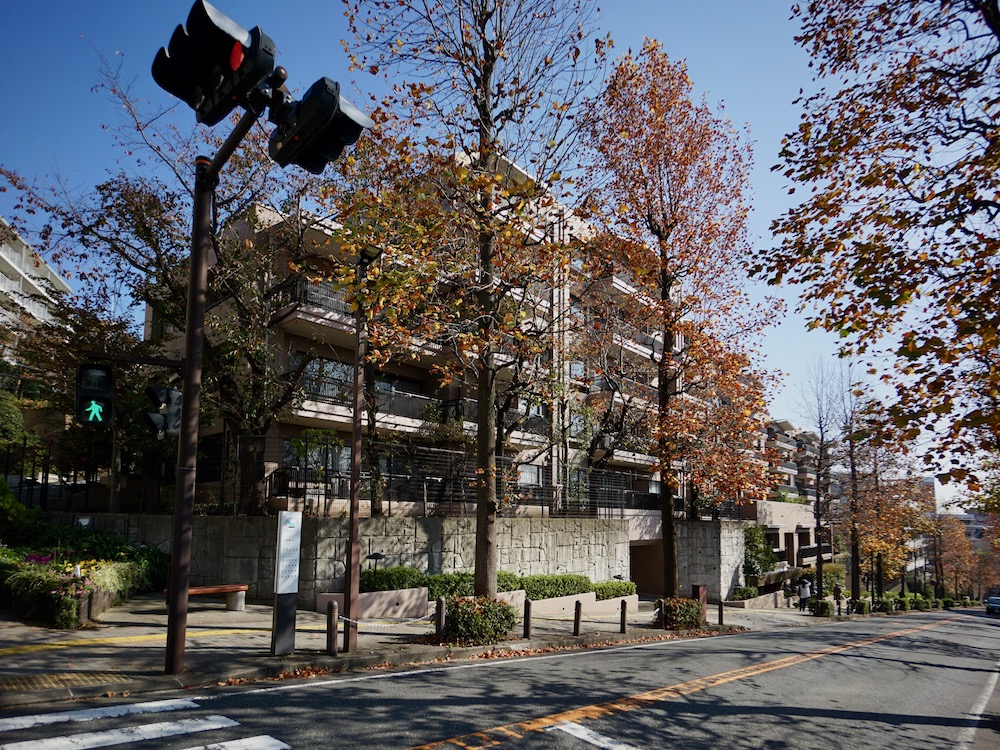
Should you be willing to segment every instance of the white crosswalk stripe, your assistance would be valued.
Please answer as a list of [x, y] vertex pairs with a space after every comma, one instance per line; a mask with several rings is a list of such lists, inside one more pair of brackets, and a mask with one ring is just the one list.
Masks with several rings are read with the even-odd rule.
[[290, 750], [290, 746], [268, 735], [262, 735], [255, 737], [247, 738], [184, 749], [186, 750]]
[[134, 726], [117, 729], [85, 733], [40, 740], [31, 740], [0, 745], [0, 750], [81, 750], [133, 743], [191, 733], [238, 726], [237, 722], [222, 716], [210, 716], [203, 718], [182, 719], [177, 721]]
[[80, 722], [131, 715], [197, 708], [199, 704], [190, 700], [163, 700], [132, 704], [125, 704], [94, 709], [88, 709], [29, 715], [0, 719], [0, 732], [31, 728], [65, 722]]
[[[195, 733], [239, 727], [239, 722], [221, 715], [186, 718], [76, 733], [69, 733], [47, 738], [38, 738], [37, 734], [54, 725], [120, 719], [132, 720], [153, 714], [184, 710], [189, 711], [201, 708], [199, 701], [187, 699], [171, 699], [17, 716], [0, 719], [0, 750], [82, 750], [148, 742], [152, 745], [158, 740]], [[222, 740], [213, 743], [190, 747], [185, 750], [290, 750], [290, 746], [269, 734]], [[37, 738], [15, 740], [16, 733], [33, 731]], [[4, 734], [13, 736], [4, 744]]]

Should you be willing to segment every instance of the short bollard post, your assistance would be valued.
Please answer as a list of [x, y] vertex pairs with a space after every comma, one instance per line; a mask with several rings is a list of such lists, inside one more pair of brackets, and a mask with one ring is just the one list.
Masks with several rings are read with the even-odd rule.
[[664, 608], [664, 599], [656, 599], [656, 623], [658, 628], [665, 629], [666, 625], [666, 618]]
[[573, 630], [573, 636], [580, 636], [582, 613], [582, 602], [578, 599], [575, 603], [574, 623]]
[[627, 620], [627, 601], [623, 599], [621, 602], [620, 627], [620, 634], [627, 634], [628, 629]]
[[530, 599], [525, 599], [524, 606], [524, 612], [523, 635], [524, 639], [531, 639], [531, 633], [532, 603]]
[[437, 598], [436, 605], [436, 616], [435, 620], [436, 628], [436, 638], [438, 643], [442, 643], [445, 637], [446, 611], [446, 601], [444, 596]]
[[724, 604], [721, 597], [718, 606], [718, 623], [720, 626], [724, 624]]
[[336, 601], [329, 601], [327, 607], [327, 639], [326, 650], [329, 655], [334, 656], [338, 656], [338, 641], [339, 609]]

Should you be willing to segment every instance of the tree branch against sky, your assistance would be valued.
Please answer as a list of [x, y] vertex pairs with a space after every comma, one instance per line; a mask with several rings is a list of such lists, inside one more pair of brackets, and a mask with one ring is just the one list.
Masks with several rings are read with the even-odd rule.
[[757, 253], [758, 272], [773, 284], [792, 282], [802, 285], [801, 310], [809, 315], [811, 326], [840, 334], [844, 353], [865, 355], [896, 394], [890, 410], [897, 427], [908, 439], [927, 429], [937, 438], [925, 461], [944, 479], [966, 479], [970, 458], [979, 452], [1000, 450], [1000, 367], [996, 362], [999, 279], [997, 258], [1000, 181], [998, 58], [1000, 35], [996, 0], [835, 0], [803, 4], [795, 10], [803, 29], [796, 41], [811, 54], [820, 91], [799, 100], [804, 113], [798, 129], [787, 136], [778, 167], [793, 187], [806, 189], [802, 202], [773, 223], [781, 245]]
[[[551, 330], [536, 319], [538, 305], [530, 300], [531, 289], [551, 288], [569, 264], [559, 201], [569, 194], [568, 176], [576, 170], [574, 116], [593, 90], [594, 75], [600, 73], [606, 41], [594, 36], [595, 4], [581, 0], [450, 0], [442, 2], [386, 1], [360, 3], [344, 0], [354, 40], [346, 43], [355, 69], [384, 74], [392, 87], [377, 115], [385, 137], [399, 146], [385, 153], [398, 163], [423, 165], [423, 176], [412, 183], [419, 191], [419, 211], [403, 211], [379, 237], [390, 245], [413, 254], [411, 226], [434, 229], [419, 242], [420, 253], [409, 256], [408, 263], [431, 262], [442, 271], [436, 287], [449, 298], [436, 309], [448, 312], [437, 337], [453, 351], [451, 377], [474, 383], [478, 402], [477, 435], [477, 523], [475, 589], [478, 596], [496, 594], [498, 482], [497, 456], [503, 449], [503, 415], [516, 389], [531, 390], [531, 383], [520, 378], [527, 370], [508, 364], [531, 362], [541, 341], [551, 340]], [[371, 223], [384, 225], [384, 205], [372, 194]], [[385, 165], [388, 172], [403, 174], [405, 167]]]
[[693, 87], [683, 63], [671, 61], [658, 42], [647, 39], [640, 51], [620, 58], [604, 92], [601, 108], [593, 110], [586, 124], [597, 154], [590, 177], [592, 221], [604, 231], [595, 273], [603, 266], [619, 274], [636, 288], [627, 311], [633, 324], [649, 325], [661, 338], [661, 353], [656, 359], [657, 418], [655, 432], [657, 465], [662, 477], [661, 504], [664, 546], [664, 595], [676, 597], [678, 588], [674, 496], [678, 470], [686, 459], [685, 444], [701, 430], [690, 396], [714, 386], [708, 376], [720, 343], [736, 358], [754, 355], [755, 336], [772, 310], [751, 304], [742, 289], [746, 278], [744, 262], [749, 250], [747, 231], [750, 149], [744, 135], [735, 130], [722, 114], [693, 99]]

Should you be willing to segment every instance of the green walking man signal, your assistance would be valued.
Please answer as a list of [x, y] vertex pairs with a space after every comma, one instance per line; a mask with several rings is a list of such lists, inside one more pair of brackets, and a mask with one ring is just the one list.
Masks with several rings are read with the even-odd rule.
[[83, 425], [93, 427], [105, 427], [111, 425], [114, 415], [113, 403], [114, 393], [114, 383], [112, 370], [109, 365], [93, 364], [82, 364], [78, 366], [76, 378], [76, 419]]
[[103, 418], [102, 416], [104, 409], [103, 405], [93, 399], [91, 399], [89, 404], [86, 409], [87, 419], [88, 422], [102, 422]]

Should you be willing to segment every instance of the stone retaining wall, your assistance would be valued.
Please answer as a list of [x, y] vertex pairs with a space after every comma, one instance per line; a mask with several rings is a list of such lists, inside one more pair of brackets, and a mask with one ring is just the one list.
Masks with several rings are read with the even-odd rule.
[[[593, 581], [606, 581], [629, 573], [628, 519], [501, 518], [496, 521], [500, 569], [521, 575], [571, 573], [586, 575]], [[269, 603], [273, 596], [277, 517], [247, 517], [199, 516], [194, 519], [190, 585], [248, 583], [248, 601]], [[474, 572], [475, 519], [378, 517], [359, 519], [363, 566], [366, 554], [378, 552], [385, 556], [380, 565], [407, 565], [427, 573], [452, 572]], [[298, 601], [301, 608], [314, 609], [319, 594], [343, 591], [348, 524], [340, 519], [305, 517], [302, 531]], [[173, 521], [170, 515], [90, 514], [94, 530], [115, 532], [133, 541], [148, 544], [169, 552]], [[50, 517], [64, 523], [74, 523], [75, 515], [54, 513]]]

